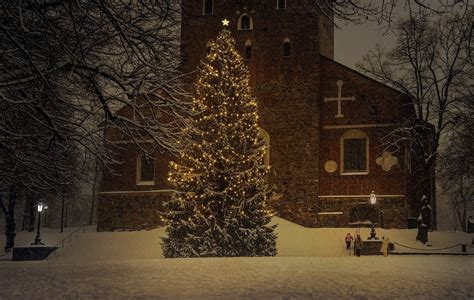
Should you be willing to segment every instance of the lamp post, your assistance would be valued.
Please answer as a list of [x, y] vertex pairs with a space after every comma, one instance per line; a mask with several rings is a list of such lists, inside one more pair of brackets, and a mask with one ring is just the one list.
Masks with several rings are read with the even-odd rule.
[[47, 209], [47, 206], [41, 201], [39, 201], [37, 205], [38, 217], [37, 229], [37, 233], [35, 239], [35, 241], [30, 245], [43, 245], [45, 244], [41, 242], [40, 231], [40, 220], [41, 212], [45, 209]]
[[[370, 237], [368, 237], [368, 240], [373, 240], [371, 239], [378, 240], [378, 237], [376, 237], [376, 233], [375, 224], [376, 223], [372, 222], [372, 225], [370, 233]], [[377, 201], [377, 199], [376, 195], [374, 191], [372, 191], [369, 198], [369, 202], [371, 205], [375, 205]]]

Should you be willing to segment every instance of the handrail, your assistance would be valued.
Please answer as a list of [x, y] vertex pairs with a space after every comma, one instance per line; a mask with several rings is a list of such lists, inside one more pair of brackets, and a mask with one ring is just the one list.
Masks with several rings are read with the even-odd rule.
[[[75, 233], [77, 239], [79, 236], [79, 232], [82, 228], [84, 234], [87, 226], [86, 224], [82, 224], [67, 236], [53, 246], [63, 249], [64, 247], [64, 243], [68, 238], [70, 244], [72, 241], [72, 237]], [[56, 255], [58, 249], [57, 249], [49, 256], [51, 257], [52, 255]], [[62, 245], [61, 246], [61, 247], [58, 246]], [[47, 259], [50, 257], [46, 258]]]
[[428, 249], [422, 248], [417, 248], [408, 246], [394, 242], [394, 244], [402, 247], [414, 250], [425, 251], [437, 251], [444, 250], [457, 247], [463, 245], [462, 243], [454, 244], [456, 245], [449, 246], [442, 248], [432, 248]]

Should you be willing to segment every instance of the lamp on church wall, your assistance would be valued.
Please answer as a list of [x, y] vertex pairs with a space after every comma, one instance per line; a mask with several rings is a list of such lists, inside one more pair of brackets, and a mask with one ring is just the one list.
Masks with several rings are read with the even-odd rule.
[[369, 200], [370, 204], [375, 205], [377, 200], [377, 199], [376, 195], [374, 191], [372, 191], [370, 195]]

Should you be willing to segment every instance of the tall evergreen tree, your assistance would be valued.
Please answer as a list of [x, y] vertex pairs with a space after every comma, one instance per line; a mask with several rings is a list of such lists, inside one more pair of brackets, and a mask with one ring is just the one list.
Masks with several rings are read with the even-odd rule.
[[174, 197], [165, 204], [166, 218], [169, 224], [167, 231], [168, 237], [163, 238], [163, 250], [165, 257], [249, 256], [272, 256], [276, 254], [276, 237], [273, 226], [268, 226], [272, 213], [264, 206], [270, 194], [267, 176], [269, 167], [264, 166], [265, 142], [259, 132], [257, 102], [251, 94], [249, 83], [249, 72], [241, 57], [235, 49], [235, 42], [229, 30], [223, 29], [215, 42], [211, 44], [209, 53], [200, 66], [193, 103], [193, 110], [196, 114], [188, 129], [189, 144], [176, 162], [170, 163], [169, 181], [175, 186], [177, 191]]

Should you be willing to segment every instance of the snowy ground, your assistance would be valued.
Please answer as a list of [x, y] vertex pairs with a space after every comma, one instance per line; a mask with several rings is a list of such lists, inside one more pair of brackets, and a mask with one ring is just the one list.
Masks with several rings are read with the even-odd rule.
[[115, 260], [82, 262], [78, 261], [4, 262], [0, 263], [0, 276], [1, 280], [0, 299], [24, 299], [41, 298], [45, 299], [74, 298], [90, 299], [156, 298], [173, 299], [181, 298], [194, 299], [294, 299], [298, 298], [343, 299], [347, 298], [366, 299], [376, 298], [419, 299], [474, 299], [474, 288], [472, 279], [474, 275], [474, 259], [470, 257], [437, 256], [352, 257], [301, 257], [169, 259]]
[[[237, 298], [283, 299], [304, 298], [338, 299], [343, 298], [369, 299], [373, 298], [448, 299], [474, 299], [474, 256], [425, 256], [353, 257], [345, 250], [343, 239], [348, 230], [353, 234], [356, 229], [309, 229], [275, 217], [272, 223], [278, 223], [278, 257], [262, 258], [163, 259], [158, 237], [164, 236], [164, 228], [149, 231], [98, 233], [91, 227], [77, 239], [46, 261], [24, 262], [0, 261], [0, 299], [20, 299], [97, 298], [101, 299], [146, 298], [230, 299]], [[440, 248], [459, 243], [470, 244], [473, 236], [460, 232], [430, 232], [431, 248]], [[393, 242], [420, 248], [420, 244], [415, 243], [416, 230], [378, 230], [378, 234], [389, 236]], [[67, 235], [46, 229], [41, 231], [46, 244], [54, 244]], [[34, 238], [34, 233], [19, 233], [16, 245], [28, 245]], [[361, 229], [361, 236], [368, 237], [368, 229]]]

